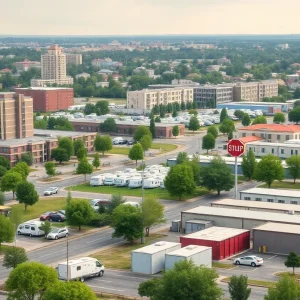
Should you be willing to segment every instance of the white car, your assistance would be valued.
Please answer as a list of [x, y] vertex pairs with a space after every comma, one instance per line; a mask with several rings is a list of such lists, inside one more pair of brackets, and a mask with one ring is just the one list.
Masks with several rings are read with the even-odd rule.
[[234, 260], [233, 263], [236, 265], [248, 265], [254, 267], [259, 266], [263, 264], [263, 259], [259, 257], [255, 256], [247, 256], [243, 257], [240, 257]]
[[46, 196], [56, 194], [58, 193], [58, 188], [56, 187], [49, 187], [48, 189], [44, 191], [44, 195]]
[[51, 239], [54, 240], [54, 239], [56, 240], [63, 237], [67, 237], [69, 234], [68, 229], [66, 228], [56, 228], [54, 229], [47, 235], [47, 239]]

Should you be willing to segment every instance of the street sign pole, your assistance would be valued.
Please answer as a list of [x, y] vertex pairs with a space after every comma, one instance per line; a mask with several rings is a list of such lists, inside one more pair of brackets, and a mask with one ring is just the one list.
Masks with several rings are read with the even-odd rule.
[[237, 157], [235, 157], [235, 199], [238, 199], [237, 196], [238, 196], [238, 192], [237, 185], [238, 185], [237, 178]]

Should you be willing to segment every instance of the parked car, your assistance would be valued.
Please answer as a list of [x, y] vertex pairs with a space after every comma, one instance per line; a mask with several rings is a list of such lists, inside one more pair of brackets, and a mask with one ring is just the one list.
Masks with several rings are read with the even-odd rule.
[[44, 221], [49, 220], [50, 222], [54, 221], [52, 222], [64, 222], [66, 219], [66, 217], [62, 214], [58, 212], [47, 212], [43, 214], [40, 217], [40, 221]]
[[128, 145], [132, 145], [138, 143], [136, 141], [132, 140], [130, 141], [128, 141]]
[[125, 140], [122, 140], [118, 143], [121, 145], [128, 144], [128, 140], [124, 139]]
[[64, 210], [60, 210], [57, 212], [63, 215], [66, 215], [66, 211]]
[[47, 239], [52, 239], [52, 240], [56, 239], [56, 240], [63, 237], [67, 237], [69, 234], [68, 229], [66, 228], [56, 228], [52, 230], [51, 231], [47, 236]]
[[233, 263], [236, 265], [248, 265], [254, 267], [259, 266], [263, 264], [263, 259], [259, 257], [255, 256], [247, 256], [243, 257], [240, 257], [235, 259]]
[[46, 196], [56, 194], [58, 193], [58, 188], [56, 187], [50, 187], [44, 191], [44, 195]]

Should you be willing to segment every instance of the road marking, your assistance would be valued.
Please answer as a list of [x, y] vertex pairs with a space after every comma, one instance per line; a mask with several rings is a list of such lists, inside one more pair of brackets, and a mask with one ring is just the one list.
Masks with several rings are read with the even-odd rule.
[[87, 242], [85, 243], [87, 244], [92, 243], [103, 239], [104, 238], [100, 238], [95, 240]]
[[35, 259], [46, 257], [50, 255], [56, 254], [57, 253], [61, 253], [61, 251], [56, 251], [58, 252], [53, 252], [40, 256], [36, 257]]
[[275, 255], [269, 258], [267, 259], [271, 259], [277, 257], [277, 255]]
[[111, 281], [100, 279], [101, 282], [105, 282], [110, 283], [113, 281]]
[[124, 292], [125, 290], [114, 289], [105, 287], [98, 286], [92, 285], [88, 285], [88, 286], [101, 289], [111, 290], [120, 292]]

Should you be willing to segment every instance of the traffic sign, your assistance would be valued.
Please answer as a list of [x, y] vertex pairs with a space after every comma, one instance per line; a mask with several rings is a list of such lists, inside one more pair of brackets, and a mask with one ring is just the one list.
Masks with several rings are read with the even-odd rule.
[[231, 156], [236, 157], [237, 157], [241, 156], [244, 152], [245, 148], [244, 143], [237, 139], [233, 139], [229, 141], [228, 144], [227, 149], [228, 147], [228, 152]]

